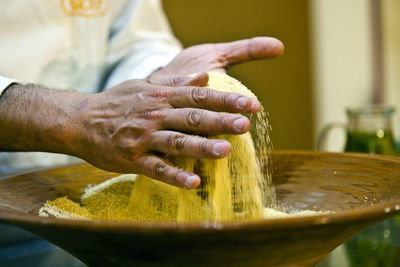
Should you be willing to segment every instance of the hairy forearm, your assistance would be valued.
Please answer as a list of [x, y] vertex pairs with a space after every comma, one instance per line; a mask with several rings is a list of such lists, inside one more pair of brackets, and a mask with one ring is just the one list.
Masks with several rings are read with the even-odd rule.
[[77, 131], [80, 126], [79, 115], [80, 109], [84, 108], [84, 96], [75, 92], [60, 90], [54, 90], [31, 84], [27, 85], [13, 84], [7, 88], [0, 98], [0, 151], [38, 151], [75, 154], [72, 144], [79, 143]]

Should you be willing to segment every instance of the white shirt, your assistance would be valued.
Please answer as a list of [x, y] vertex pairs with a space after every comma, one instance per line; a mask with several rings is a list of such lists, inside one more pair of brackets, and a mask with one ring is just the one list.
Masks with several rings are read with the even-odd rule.
[[[0, 44], [0, 93], [15, 80], [22, 83], [38, 83], [54, 89], [69, 89], [87, 93], [94, 93], [131, 78], [145, 78], [158, 68], [165, 65], [181, 51], [181, 45], [173, 36], [159, 0], [83, 0], [79, 1], [65, 0], [10, 0], [0, 2], [0, 33], [2, 37]], [[4, 153], [0, 154], [0, 174], [34, 167], [70, 163], [72, 157], [47, 153]]]

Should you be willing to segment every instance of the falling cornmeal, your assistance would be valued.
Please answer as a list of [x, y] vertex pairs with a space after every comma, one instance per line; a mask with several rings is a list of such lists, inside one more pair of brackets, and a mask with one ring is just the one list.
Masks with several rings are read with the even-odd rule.
[[[41, 216], [52, 216], [65, 218], [128, 221], [167, 222], [175, 221], [180, 222], [203, 221], [228, 221], [279, 216], [285, 214], [271, 208], [278, 208], [274, 188], [272, 184], [269, 158], [271, 145], [268, 132], [269, 128], [268, 121], [265, 111], [261, 108], [260, 112], [254, 116], [253, 125], [253, 136], [256, 146], [249, 132], [241, 135], [222, 135], [209, 137], [215, 139], [224, 139], [230, 142], [232, 146], [232, 150], [228, 157], [221, 159], [205, 159], [199, 160], [187, 158], [177, 158], [173, 159], [178, 167], [184, 170], [197, 173], [202, 177], [202, 182], [199, 188], [194, 190], [185, 190], [153, 180], [143, 175], [133, 176], [124, 176], [105, 183], [98, 187], [88, 190], [81, 198], [81, 203], [75, 203], [66, 197], [47, 202], [40, 212]], [[233, 92], [256, 98], [254, 94], [238, 81], [224, 74], [210, 72], [207, 87], [221, 91]], [[303, 211], [300, 215], [316, 213], [311, 211]], [[256, 154], [262, 155], [259, 159]], [[255, 146], [259, 152], [255, 152]]]
[[[132, 175], [116, 178], [117, 174], [103, 171], [86, 164], [34, 171], [0, 180], [0, 221], [18, 226], [52, 242], [91, 266], [206, 266], [314, 266], [316, 262], [342, 243], [359, 232], [387, 217], [400, 213], [400, 158], [393, 157], [356, 154], [295, 151], [272, 151], [271, 158], [260, 149], [261, 174], [265, 172], [267, 166], [272, 166], [272, 179], [276, 192], [276, 201], [289, 212], [309, 210], [319, 211], [335, 211], [328, 213], [316, 213], [312, 216], [244, 219], [248, 215], [240, 204], [234, 210], [236, 219], [227, 221], [165, 222], [118, 221], [87, 219], [82, 218], [91, 216], [88, 210], [73, 220], [36, 216], [46, 201], [66, 201], [80, 211], [85, 201], [96, 195], [99, 196], [99, 209], [106, 208], [110, 203], [102, 201], [102, 193], [109, 202], [121, 201], [128, 205], [131, 199], [132, 188], [137, 185]], [[83, 189], [90, 184], [95, 185], [84, 193]], [[264, 194], [266, 206], [272, 201]], [[255, 146], [259, 151], [259, 140], [255, 137]], [[110, 216], [121, 213], [110, 209]], [[113, 203], [112, 207], [121, 208], [120, 203]]]
[[[63, 248], [90, 266], [152, 266], [156, 265], [173, 266], [223, 266], [241, 266], [313, 266], [317, 261], [336, 247], [364, 229], [385, 218], [400, 213], [400, 172], [400, 158], [361, 154], [331, 153], [296, 151], [272, 151], [273, 172], [272, 178], [275, 188], [278, 202], [294, 211], [310, 210], [319, 211], [329, 210], [334, 212], [298, 217], [242, 220], [218, 222], [129, 222], [90, 220], [71, 220], [37, 216], [39, 210], [46, 201], [65, 196], [79, 204], [84, 189], [89, 184], [101, 184], [119, 174], [103, 171], [86, 164], [34, 171], [0, 180], [0, 222], [12, 224], [29, 231]], [[130, 199], [130, 192], [126, 192], [126, 198]]]

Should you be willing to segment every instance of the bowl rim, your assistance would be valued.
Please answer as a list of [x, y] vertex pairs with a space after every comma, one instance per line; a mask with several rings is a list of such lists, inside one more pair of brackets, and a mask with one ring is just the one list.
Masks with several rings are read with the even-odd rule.
[[[188, 233], [192, 234], [199, 233], [212, 233], [249, 230], [247, 231], [273, 230], [291, 228], [304, 228], [320, 226], [328, 224], [342, 225], [351, 222], [365, 222], [369, 221], [374, 222], [389, 216], [400, 213], [400, 200], [386, 203], [377, 204], [367, 207], [350, 210], [336, 211], [332, 213], [311, 215], [296, 217], [269, 219], [262, 219], [239, 221], [215, 222], [134, 222], [102, 221], [63, 219], [46, 217], [25, 213], [15, 213], [4, 210], [0, 210], [0, 221], [18, 226], [31, 228], [36, 225], [40, 225], [48, 227], [59, 228], [79, 229], [100, 232], [116, 232], [156, 234], [165, 233], [183, 234]], [[315, 151], [288, 150], [273, 150], [274, 154], [284, 154], [291, 155], [295, 154], [318, 155], [333, 155], [346, 157], [369, 158], [400, 163], [400, 157], [393, 156], [375, 155], [356, 153], [323, 152]], [[4, 179], [10, 179], [21, 174], [42, 171], [49, 171], [61, 167], [51, 167], [49, 168], [40, 168], [4, 177]], [[86, 165], [87, 163], [62, 166]]]

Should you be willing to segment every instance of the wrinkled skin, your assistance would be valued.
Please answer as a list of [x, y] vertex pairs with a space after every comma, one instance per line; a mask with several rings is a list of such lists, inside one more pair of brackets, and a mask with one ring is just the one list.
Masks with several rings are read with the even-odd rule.
[[[73, 91], [49, 89], [38, 85], [13, 84], [0, 96], [0, 151], [38, 151], [62, 153], [79, 157], [100, 168], [119, 173], [140, 173], [169, 184], [188, 189], [195, 188], [201, 183], [198, 175], [181, 170], [165, 159], [163, 155], [199, 158], [221, 158], [227, 156], [232, 147], [226, 140], [213, 140], [195, 135], [242, 134], [249, 130], [251, 124], [247, 118], [236, 113], [257, 113], [260, 107], [258, 101], [239, 94], [218, 92], [204, 87], [208, 81], [207, 70], [225, 71], [226, 67], [251, 60], [277, 57], [283, 52], [283, 46], [277, 39], [262, 37], [228, 43], [199, 45], [185, 49], [164, 68], [156, 72], [147, 80], [129, 80], [98, 94], [81, 94]], [[188, 79], [186, 75], [199, 72], [197, 76]]]
[[[192, 135], [197, 134], [213, 135], [222, 134], [243, 134], [249, 130], [250, 122], [246, 117], [237, 114], [221, 113], [221, 111], [234, 113], [247, 112], [254, 113], [259, 110], [259, 103], [255, 100], [239, 94], [223, 93], [202, 87], [207, 83], [208, 75], [204, 73], [191, 79], [187, 78], [175, 78], [171, 80], [159, 81], [129, 80], [96, 96], [95, 101], [89, 105], [87, 120], [88, 132], [85, 143], [89, 141], [87, 147], [100, 148], [96, 150], [88, 150], [89, 154], [80, 156], [91, 163], [104, 169], [126, 173], [141, 173], [170, 184], [186, 188], [193, 188], [199, 185], [201, 179], [197, 175], [179, 169], [159, 156], [161, 154], [198, 158], [223, 158], [232, 150], [229, 142], [222, 140], [214, 140]], [[106, 153], [92, 154], [94, 151], [108, 152]]]
[[256, 37], [256, 38], [240, 40], [232, 42], [212, 44], [203, 44], [190, 47], [185, 49], [179, 54], [166, 66], [152, 75], [152, 78], [160, 79], [178, 76], [185, 76], [190, 74], [208, 71], [217, 71], [224, 72], [230, 66], [250, 61], [256, 60], [273, 58], [281, 55], [284, 50], [283, 44], [277, 39], [269, 37]]
[[[112, 118], [116, 131], [113, 135], [112, 140], [116, 139], [119, 145], [114, 145], [110, 148], [120, 148], [119, 153], [112, 153], [120, 156], [125, 155], [118, 160], [105, 159], [92, 163], [105, 169], [114, 169], [117, 164], [123, 172], [143, 173], [148, 176], [170, 184], [185, 188], [196, 188], [200, 183], [200, 176], [180, 170], [167, 161], [158, 156], [160, 152], [167, 155], [197, 158], [221, 158], [227, 156], [231, 149], [230, 143], [223, 140], [212, 140], [190, 135], [195, 134], [213, 135], [220, 134], [242, 134], [249, 130], [250, 124], [247, 118], [243, 116], [216, 112], [248, 113], [256, 113], [260, 107], [258, 101], [237, 94], [221, 93], [207, 89], [195, 87], [189, 87], [169, 90], [168, 86], [176, 87], [180, 85], [203, 86], [207, 85], [208, 77], [205, 71], [216, 71], [225, 72], [226, 68], [233, 65], [254, 60], [273, 58], [283, 54], [283, 44], [275, 38], [263, 37], [255, 38], [226, 43], [196, 45], [185, 49], [172, 60], [168, 65], [152, 74], [148, 85], [138, 81], [129, 81], [105, 92], [106, 95], [117, 95], [116, 91], [125, 86], [135, 88], [135, 94], [122, 89], [127, 95], [120, 101], [133, 103], [137, 100], [140, 104], [132, 105], [132, 109], [126, 115], [130, 122], [128, 126]], [[203, 73], [192, 79], [182, 78], [192, 73]], [[150, 84], [159, 84], [165, 87], [147, 88]], [[114, 162], [109, 166], [100, 163]], [[98, 128], [108, 128], [103, 125]], [[121, 114], [127, 110], [120, 110]], [[241, 106], [239, 100], [243, 101]]]

